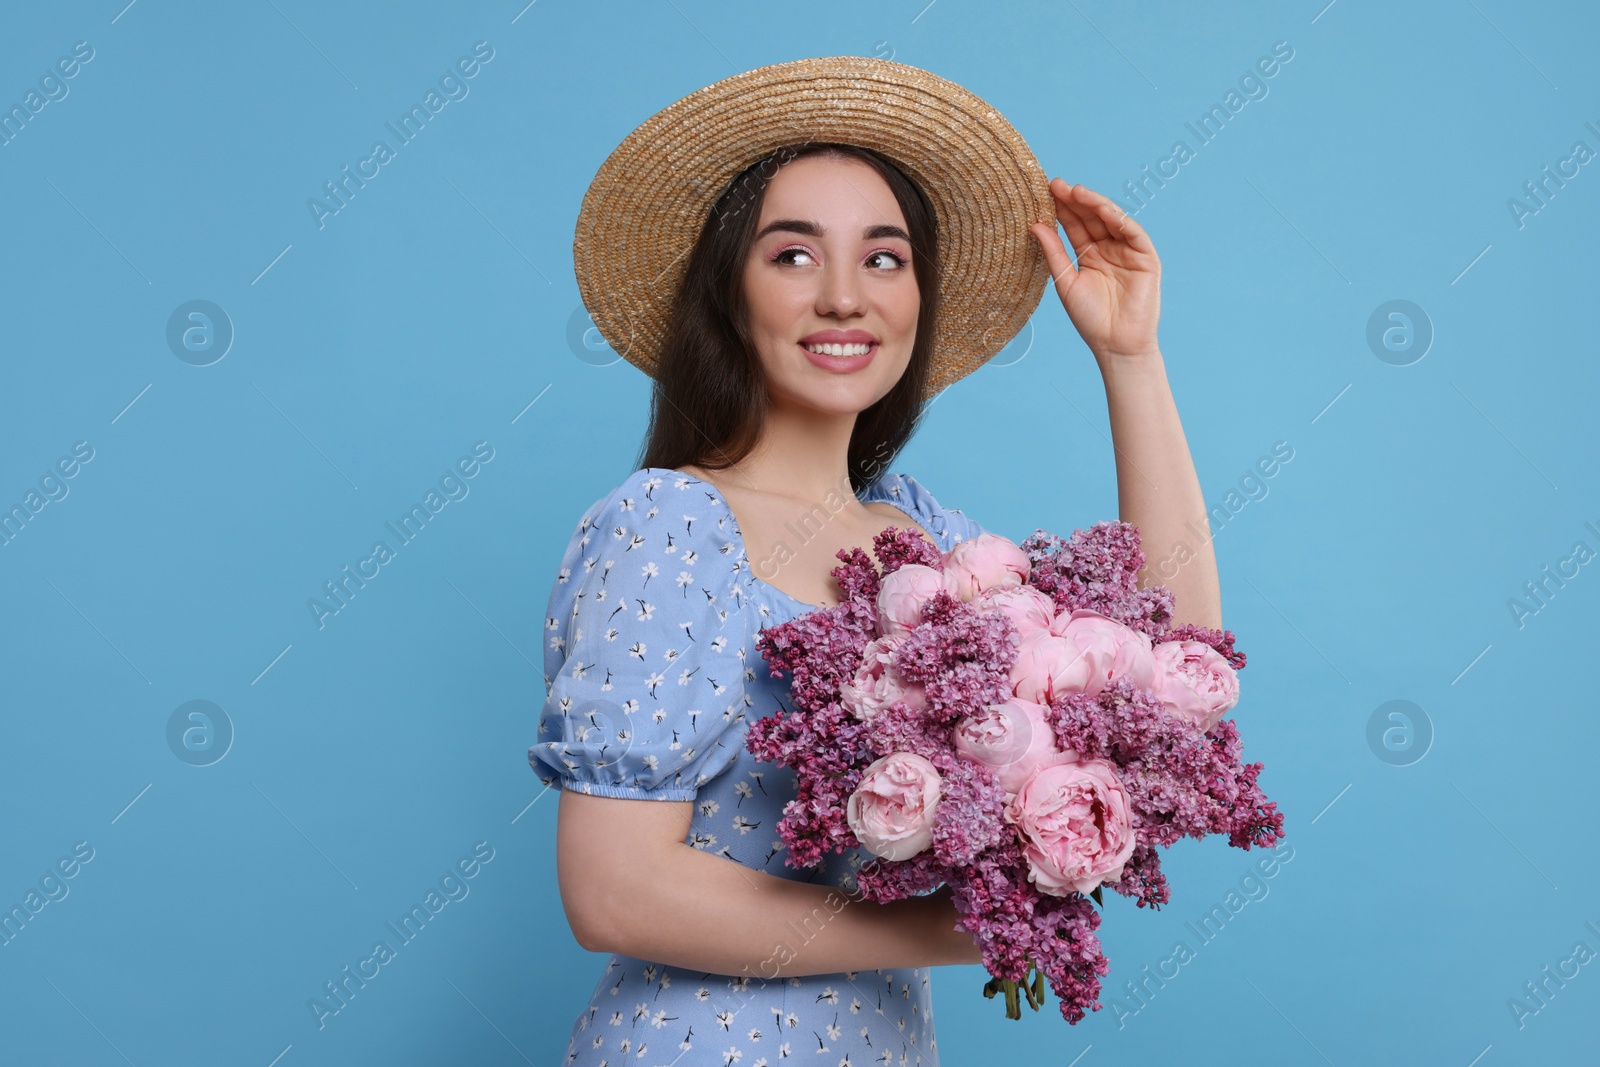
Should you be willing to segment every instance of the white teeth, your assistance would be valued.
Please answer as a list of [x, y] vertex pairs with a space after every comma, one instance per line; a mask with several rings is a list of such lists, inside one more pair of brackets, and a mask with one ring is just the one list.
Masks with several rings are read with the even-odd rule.
[[864, 355], [871, 350], [871, 344], [806, 344], [802, 346], [814, 353], [840, 357], [847, 357]]

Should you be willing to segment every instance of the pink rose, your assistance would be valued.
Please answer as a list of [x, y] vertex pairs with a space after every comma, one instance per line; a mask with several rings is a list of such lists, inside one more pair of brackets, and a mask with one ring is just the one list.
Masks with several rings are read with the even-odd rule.
[[995, 768], [1002, 789], [1009, 798], [1036, 769], [1061, 752], [1046, 714], [1049, 710], [1045, 706], [1017, 698], [988, 706], [959, 720], [954, 731], [954, 747], [960, 755]]
[[884, 637], [871, 640], [863, 651], [863, 659], [851, 681], [841, 685], [841, 703], [859, 719], [865, 721], [898, 700], [904, 701], [911, 709], [920, 710], [926, 707], [924, 684], [908, 682], [891, 666], [895, 651], [905, 638], [901, 637]]
[[944, 567], [945, 587], [953, 597], [967, 603], [987, 589], [1019, 585], [1025, 582], [1030, 572], [1031, 563], [1027, 555], [1014, 543], [995, 534], [985, 533], [955, 545], [945, 558]]
[[870, 763], [847, 803], [847, 823], [866, 850], [879, 857], [890, 860], [903, 860], [923, 851], [931, 844], [933, 817], [941, 792], [941, 776], [931, 762], [923, 756], [907, 752], [895, 752]]
[[1049, 627], [1056, 613], [1055, 605], [1049, 596], [1034, 586], [1022, 584], [1011, 586], [994, 586], [983, 591], [969, 603], [979, 610], [998, 612], [1007, 616], [1022, 637]]
[[922, 623], [921, 611], [923, 604], [944, 588], [944, 576], [936, 569], [918, 564], [905, 564], [884, 577], [877, 600], [880, 628], [882, 636], [899, 636], [910, 632]]
[[1006, 806], [1003, 817], [1018, 828], [1031, 880], [1040, 892], [1063, 897], [1072, 891], [1087, 894], [1098, 885], [1119, 879], [1136, 843], [1127, 796], [1114, 764], [1104, 759], [1083, 760], [1061, 754], [1033, 773]]
[[1171, 714], [1194, 724], [1203, 732], [1209, 731], [1238, 700], [1239, 686], [1236, 672], [1226, 658], [1201, 641], [1184, 640], [1158, 642], [1152, 651], [1157, 673], [1152, 689]]
[[1092, 610], [1076, 609], [1071, 612], [1058, 614], [1052, 622], [1049, 632], [1067, 641], [1074, 659], [1081, 659], [1081, 666], [1073, 671], [1074, 680], [1081, 671], [1088, 680], [1079, 691], [1096, 696], [1113, 680], [1126, 675], [1136, 687], [1147, 688], [1154, 684], [1155, 672], [1152, 642], [1148, 636]]

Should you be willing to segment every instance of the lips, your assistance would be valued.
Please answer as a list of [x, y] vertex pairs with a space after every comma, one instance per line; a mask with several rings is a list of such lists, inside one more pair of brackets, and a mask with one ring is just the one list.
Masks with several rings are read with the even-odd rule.
[[868, 332], [860, 329], [829, 329], [815, 332], [800, 339], [799, 344], [876, 344], [878, 339]]
[[807, 359], [815, 365], [830, 373], [843, 374], [853, 373], [867, 366], [875, 357], [880, 347], [876, 341], [869, 340], [864, 342], [817, 342], [837, 344], [865, 344], [869, 346], [866, 352], [858, 355], [838, 356], [815, 352], [803, 344], [798, 344]]

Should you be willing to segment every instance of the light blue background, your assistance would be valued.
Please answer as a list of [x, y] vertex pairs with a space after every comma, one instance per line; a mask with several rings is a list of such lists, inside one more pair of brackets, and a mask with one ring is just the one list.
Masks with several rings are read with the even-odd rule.
[[[1165, 857], [1174, 900], [1155, 914], [1108, 893], [1106, 1009], [1069, 1028], [1054, 1008], [1007, 1022], [975, 966], [934, 973], [943, 1063], [1505, 1064], [1592, 1058], [1600, 965], [1587, 965], [1519, 1028], [1507, 1003], [1582, 942], [1600, 952], [1594, 825], [1596, 725], [1589, 664], [1600, 575], [1590, 563], [1519, 627], [1506, 602], [1596, 534], [1594, 288], [1600, 164], [1589, 163], [1520, 228], [1506, 203], [1581, 140], [1600, 150], [1594, 15], [1574, 5], [1424, 4], [880, 3], [370, 4], [97, 2], [8, 8], [0, 23], [0, 103], [9, 109], [80, 39], [95, 56], [0, 152], [5, 218], [0, 304], [0, 503], [9, 509], [79, 440], [95, 455], [0, 553], [4, 682], [0, 905], [16, 904], [79, 840], [95, 855], [0, 953], [0, 1059], [8, 1063], [555, 1064], [603, 962], [570, 939], [554, 879], [555, 808], [524, 761], [541, 702], [542, 613], [561, 551], [581, 511], [631, 471], [647, 418], [647, 379], [627, 364], [568, 342], [578, 301], [569, 252], [579, 200], [600, 162], [639, 121], [693, 89], [757, 65], [822, 54], [874, 54], [927, 68], [979, 92], [1022, 130], [1048, 171], [1114, 196], [1160, 158], [1280, 40], [1294, 57], [1140, 212], [1165, 269], [1161, 345], [1207, 501], [1217, 505], [1279, 440], [1294, 456], [1215, 532], [1226, 623], [1250, 658], [1236, 715], [1295, 851], [1268, 886], [1134, 1015], [1123, 987], [1237, 885], [1257, 854], [1185, 840]], [[1013, 538], [1116, 516], [1114, 459], [1095, 365], [1051, 291], [1019, 342], [942, 397], [896, 466], [990, 528]], [[320, 230], [306, 205], [479, 40], [495, 52], [457, 99]], [[495, 450], [468, 488], [320, 630], [306, 605], [481, 440]], [[322, 1030], [307, 1005], [480, 840], [494, 859]], [[237, 333], [225, 358], [202, 368], [177, 359], [164, 337], [173, 310], [195, 298], [221, 305]], [[168, 748], [168, 718], [191, 699], [219, 704], [236, 732], [225, 759], [194, 768]], [[1396, 298], [1419, 304], [1436, 334], [1424, 358], [1400, 367], [1377, 357], [1365, 338], [1373, 310]], [[1395, 767], [1368, 747], [1368, 719], [1394, 698], [1417, 703], [1435, 733], [1421, 760]]]

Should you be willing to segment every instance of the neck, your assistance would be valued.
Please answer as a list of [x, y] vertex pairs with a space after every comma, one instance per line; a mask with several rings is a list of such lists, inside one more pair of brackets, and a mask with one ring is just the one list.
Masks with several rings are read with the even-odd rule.
[[812, 411], [801, 412], [774, 405], [764, 419], [762, 436], [752, 451], [733, 467], [718, 473], [724, 483], [732, 488], [817, 502], [835, 494], [851, 500], [856, 496], [849, 479], [848, 454], [856, 413], [835, 414]]

